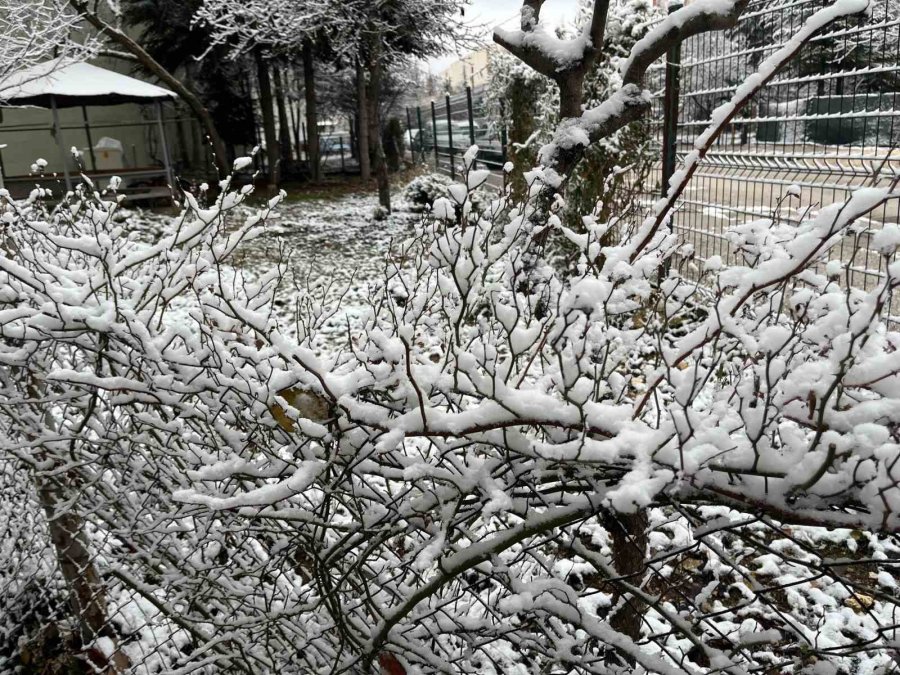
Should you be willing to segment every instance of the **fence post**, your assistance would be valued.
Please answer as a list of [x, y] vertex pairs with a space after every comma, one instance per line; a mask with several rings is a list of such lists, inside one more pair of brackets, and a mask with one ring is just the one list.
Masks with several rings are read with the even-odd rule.
[[309, 162], [309, 143], [306, 124], [302, 123], [301, 127], [302, 133], [303, 146], [305, 150], [304, 155], [307, 162]]
[[[663, 197], [668, 193], [669, 181], [675, 171], [676, 161], [680, 83], [681, 49], [680, 42], [676, 42], [666, 53], [665, 88], [663, 102], [664, 113], [661, 193]], [[669, 14], [681, 8], [681, 3], [674, 2], [669, 5]], [[671, 219], [668, 228], [673, 228]]]
[[419, 133], [418, 136], [418, 141], [420, 157], [420, 162], [425, 163], [425, 150], [423, 129], [421, 109], [421, 106], [417, 105], [416, 109], [418, 129]]
[[97, 171], [95, 152], [94, 152], [92, 136], [86, 106], [81, 106], [84, 126], [91, 164], [91, 171]]
[[[472, 91], [471, 87], [467, 85], [466, 87], [467, 105], [467, 110], [469, 130], [470, 147], [475, 145], [475, 132], [474, 121], [473, 104]], [[477, 163], [473, 162], [473, 168], [477, 168]]]
[[355, 159], [357, 155], [355, 127], [356, 125], [355, 116], [350, 115], [352, 116], [348, 116], [350, 153], [351, 159]]
[[450, 98], [449, 94], [445, 94], [446, 117], [447, 121], [448, 131], [449, 156], [450, 166], [450, 177], [455, 179], [455, 174], [454, 151], [452, 130]]
[[437, 139], [436, 109], [435, 102], [432, 99], [431, 104], [431, 111], [433, 130], [433, 147], [435, 162], [435, 170], [438, 170], [439, 166], [439, 155]]
[[508, 141], [507, 136], [507, 130], [505, 120], [505, 102], [501, 99], [500, 103], [501, 121], [500, 131], [501, 151], [501, 156], [504, 167], [507, 162], [507, 145]]
[[475, 145], [475, 132], [474, 121], [473, 104], [472, 91], [470, 86], [466, 86], [467, 102], [467, 108], [469, 128], [469, 133], [470, 145]]

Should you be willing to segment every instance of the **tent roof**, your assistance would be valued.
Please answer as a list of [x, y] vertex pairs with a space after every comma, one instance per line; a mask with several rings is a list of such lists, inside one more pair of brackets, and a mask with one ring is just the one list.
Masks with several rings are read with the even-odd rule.
[[0, 104], [7, 106], [28, 106], [51, 107], [51, 98], [55, 96], [57, 108], [87, 105], [112, 105], [126, 103], [146, 103], [152, 101], [174, 100], [176, 95], [168, 90], [116, 72], [85, 63], [61, 63], [58, 59], [33, 66], [8, 75], [0, 85]]

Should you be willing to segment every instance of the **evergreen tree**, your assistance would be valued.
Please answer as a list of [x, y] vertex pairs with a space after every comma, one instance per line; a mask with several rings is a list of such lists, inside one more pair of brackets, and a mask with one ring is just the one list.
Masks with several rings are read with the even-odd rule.
[[122, 18], [125, 23], [142, 31], [141, 42], [150, 55], [170, 71], [183, 70], [186, 79], [208, 109], [229, 148], [229, 154], [235, 156], [234, 145], [254, 145], [254, 121], [251, 100], [246, 87], [246, 72], [241, 64], [227, 57], [227, 46], [212, 44], [208, 28], [193, 21], [193, 16], [203, 0], [124, 0], [122, 4]]

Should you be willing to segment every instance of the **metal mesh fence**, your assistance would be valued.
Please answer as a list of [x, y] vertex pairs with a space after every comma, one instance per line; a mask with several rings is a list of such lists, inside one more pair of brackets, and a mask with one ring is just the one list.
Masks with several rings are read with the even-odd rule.
[[[672, 224], [702, 260], [717, 255], [733, 263], [726, 231], [735, 224], [774, 216], [779, 222], [794, 223], [820, 207], [845, 200], [855, 188], [888, 184], [900, 175], [900, 6], [891, 0], [875, 0], [868, 15], [833, 24], [803, 47], [791, 63], [759, 92], [707, 154], [677, 208]], [[712, 110], [729, 100], [738, 86], [797, 31], [811, 14], [827, 4], [824, 0], [757, 0], [751, 3], [734, 30], [701, 34], [682, 44], [674, 72], [677, 80], [666, 82], [666, 63], [656, 63], [648, 73], [648, 85], [654, 96], [649, 128], [662, 147], [666, 142], [664, 130], [668, 121], [677, 124], [674, 139], [675, 168], [682, 164], [698, 136], [707, 128]], [[449, 175], [459, 169], [457, 158], [469, 145], [468, 125], [472, 125], [487, 166], [499, 170], [506, 158], [506, 137], [484, 104], [484, 86], [470, 91], [473, 102], [470, 122], [465, 92], [436, 103], [436, 127], [427, 109], [420, 109], [425, 127], [421, 137], [421, 153]], [[836, 248], [839, 259], [847, 263], [851, 284], [868, 289], [882, 277], [883, 260], [871, 250], [869, 239], [882, 223], [898, 221], [896, 200], [869, 215], [871, 230], [849, 237]], [[647, 180], [637, 188], [646, 207], [658, 197], [670, 174], [659, 160]], [[677, 109], [665, 110], [666, 86], [676, 89]], [[452, 121], [452, 139], [447, 135], [447, 104]]]
[[[783, 222], [795, 222], [811, 209], [844, 200], [857, 187], [887, 185], [900, 174], [900, 108], [897, 104], [900, 78], [899, 6], [889, 0], [877, 0], [869, 16], [833, 24], [803, 47], [787, 67], [768, 83], [733, 122], [704, 159], [676, 214], [673, 227], [694, 244], [701, 259], [716, 255], [729, 259], [726, 230], [736, 223], [773, 216]], [[743, 80], [791, 37], [814, 11], [826, 5], [822, 0], [778, 1], [752, 2], [735, 29], [693, 37], [682, 46], [679, 83], [676, 157], [680, 164], [706, 126], [713, 108], [729, 99]], [[881, 259], [870, 250], [867, 234], [847, 239], [838, 246], [837, 256], [848, 263], [852, 284], [868, 289], [881, 275]], [[896, 201], [870, 214], [872, 229], [898, 218]], [[660, 87], [653, 118], [662, 138], [663, 65], [654, 72]]]
[[506, 161], [507, 141], [504, 128], [496, 123], [488, 109], [485, 94], [485, 86], [468, 87], [461, 93], [433, 101], [430, 107], [407, 108], [407, 118], [413, 137], [410, 151], [416, 161], [432, 162], [438, 170], [455, 177], [459, 175], [462, 167], [461, 156], [473, 143], [479, 146], [478, 163], [499, 172]]

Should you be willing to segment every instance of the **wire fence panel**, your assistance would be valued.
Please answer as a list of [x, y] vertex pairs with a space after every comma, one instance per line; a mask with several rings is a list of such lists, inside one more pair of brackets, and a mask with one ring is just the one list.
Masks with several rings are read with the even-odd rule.
[[464, 92], [433, 101], [430, 107], [417, 106], [406, 110], [410, 126], [410, 152], [415, 161], [430, 162], [440, 171], [454, 177], [458, 176], [462, 166], [462, 156], [473, 144], [479, 147], [478, 164], [494, 171], [498, 176], [506, 161], [507, 149], [505, 131], [494, 119], [487, 107], [484, 85], [473, 88], [467, 87]]
[[[835, 23], [804, 46], [791, 62], [761, 90], [727, 128], [703, 160], [681, 202], [673, 223], [703, 260], [716, 254], [733, 263], [726, 231], [738, 223], [774, 216], [780, 222], [795, 223], [811, 210], [846, 199], [853, 190], [863, 186], [884, 186], [900, 176], [900, 107], [898, 101], [900, 74], [900, 7], [890, 0], [880, 0], [872, 6], [871, 16]], [[681, 164], [707, 126], [713, 109], [731, 98], [738, 85], [798, 31], [810, 14], [828, 4], [822, 0], [752, 2], [735, 29], [696, 36], [682, 46], [677, 131], [677, 160]], [[869, 234], [848, 236], [837, 247], [836, 257], [847, 264], [851, 284], [870, 289], [882, 276], [882, 259], [869, 247]], [[870, 214], [870, 224], [876, 232], [883, 222], [895, 222], [898, 216], [896, 200]], [[664, 123], [655, 115], [659, 135]]]

